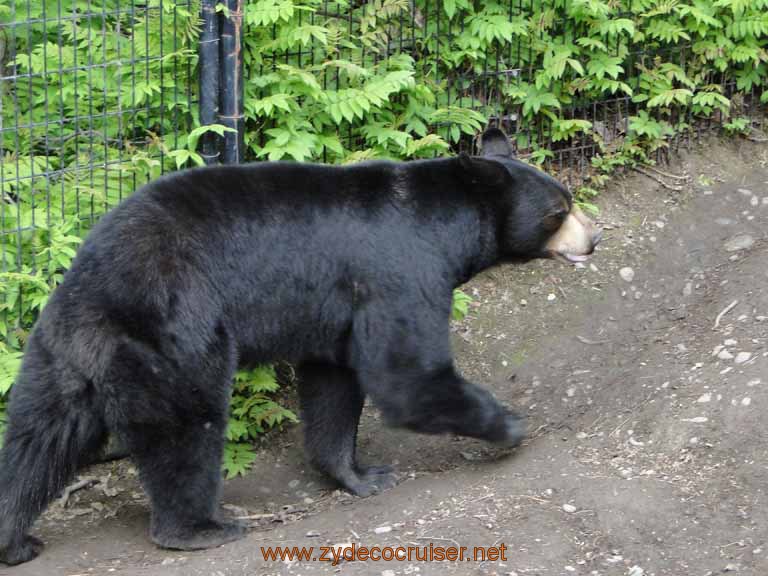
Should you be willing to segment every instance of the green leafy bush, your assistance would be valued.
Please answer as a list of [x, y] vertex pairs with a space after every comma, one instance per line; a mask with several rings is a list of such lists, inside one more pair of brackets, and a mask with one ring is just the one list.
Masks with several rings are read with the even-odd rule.
[[[729, 133], [749, 131], [746, 104], [768, 103], [768, 0], [528, 0], [513, 3], [490, 0], [373, 0], [363, 3], [344, 0], [246, 0], [244, 16], [245, 139], [249, 159], [286, 159], [343, 163], [373, 158], [424, 158], [468, 148], [476, 133], [491, 120], [512, 129], [519, 152], [540, 165], [572, 146], [595, 150], [590, 178], [580, 189], [579, 201], [586, 209], [611, 172], [650, 159], [651, 153], [667, 146], [670, 138], [705, 118], [718, 120]], [[168, 170], [202, 163], [196, 144], [204, 132], [224, 133], [223, 125], [198, 126], [196, 77], [199, 0], [104, 0], [98, 4], [52, 0], [15, 0], [0, 5], [0, 108], [0, 335], [0, 397], [10, 389], [29, 329], [70, 262], [81, 239], [99, 216], [143, 183]], [[237, 376], [226, 464], [229, 475], [243, 471], [254, 458], [248, 443], [266, 428], [296, 418], [268, 399], [276, 387], [273, 372], [264, 369]], [[466, 296], [456, 293], [452, 315], [460, 318], [469, 310]], [[597, 102], [606, 103], [599, 118], [591, 111]]]

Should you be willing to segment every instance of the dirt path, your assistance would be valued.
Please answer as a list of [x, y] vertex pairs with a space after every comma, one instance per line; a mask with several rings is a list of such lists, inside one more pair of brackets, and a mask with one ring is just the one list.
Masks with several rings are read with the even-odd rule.
[[[227, 483], [224, 500], [261, 517], [249, 538], [216, 550], [197, 553], [172, 553], [155, 549], [147, 540], [147, 507], [128, 462], [99, 467], [89, 474], [109, 480], [74, 496], [70, 509], [53, 508], [37, 529], [49, 546], [37, 561], [3, 572], [15, 576], [95, 574], [248, 576], [272, 574], [441, 574], [697, 576], [723, 574], [768, 575], [768, 253], [768, 147], [711, 144], [666, 170], [693, 176], [683, 192], [670, 191], [641, 175], [619, 181], [600, 199], [608, 237], [590, 269], [569, 269], [550, 262], [493, 270], [471, 284], [477, 303], [468, 319], [456, 327], [455, 342], [461, 368], [470, 377], [488, 384], [500, 398], [530, 415], [531, 439], [508, 456], [472, 440], [423, 437], [384, 429], [370, 411], [364, 416], [362, 451], [364, 458], [397, 464], [402, 480], [391, 492], [361, 501], [335, 491], [303, 464], [297, 428], [281, 436], [249, 477]], [[260, 552], [261, 545], [322, 546], [348, 542], [366, 546], [507, 546], [506, 562], [345, 562], [337, 566], [317, 561], [265, 563]]]

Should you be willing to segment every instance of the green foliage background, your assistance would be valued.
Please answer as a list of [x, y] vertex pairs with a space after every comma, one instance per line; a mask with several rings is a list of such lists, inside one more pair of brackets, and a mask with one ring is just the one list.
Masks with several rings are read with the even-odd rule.
[[[537, 163], [553, 157], [558, 149], [579, 145], [596, 151], [589, 179], [581, 183], [581, 200], [585, 205], [615, 168], [649, 160], [649, 155], [702, 118], [714, 118], [731, 131], [748, 130], [744, 104], [767, 103], [768, 0], [525, 0], [515, 3], [461, 0], [374, 0], [364, 3], [341, 0], [246, 0], [244, 14], [244, 37], [246, 140], [249, 159], [287, 159], [341, 163], [371, 158], [419, 158], [443, 154], [468, 145], [476, 131], [502, 114], [514, 119], [516, 147]], [[0, 428], [2, 424], [2, 397], [10, 390], [29, 328], [72, 260], [79, 242], [99, 216], [140, 185], [165, 171], [203, 162], [196, 147], [204, 131], [222, 132], [223, 126], [198, 126], [196, 77], [199, 0], [172, 1], [80, 0], [12, 0], [0, 5], [0, 231], [3, 235], [0, 259]], [[230, 475], [244, 471], [254, 458], [249, 443], [264, 430], [294, 416], [269, 399], [276, 386], [273, 372], [267, 368], [237, 376], [226, 466]], [[622, 130], [611, 134], [588, 113], [593, 103], [604, 102]], [[454, 312], [458, 316], [467, 311], [467, 299], [458, 297]]]

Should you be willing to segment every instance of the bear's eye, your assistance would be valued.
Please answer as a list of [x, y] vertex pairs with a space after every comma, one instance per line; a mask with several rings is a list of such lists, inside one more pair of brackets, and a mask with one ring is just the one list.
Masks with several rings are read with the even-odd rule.
[[570, 211], [563, 209], [549, 214], [545, 219], [545, 224], [549, 229], [555, 230], [559, 228], [562, 224]]

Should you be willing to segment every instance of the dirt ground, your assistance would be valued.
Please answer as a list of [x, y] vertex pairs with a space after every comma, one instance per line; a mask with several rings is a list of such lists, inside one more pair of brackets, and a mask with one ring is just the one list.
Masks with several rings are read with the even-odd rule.
[[[455, 326], [455, 346], [460, 367], [467, 376], [490, 387], [502, 401], [529, 415], [530, 438], [517, 450], [504, 454], [474, 440], [428, 437], [384, 429], [373, 410], [366, 410], [361, 432], [361, 454], [367, 461], [396, 463], [401, 483], [389, 492], [363, 500], [341, 493], [310, 469], [303, 460], [298, 426], [271, 438], [251, 475], [226, 483], [223, 499], [238, 514], [251, 516], [255, 529], [243, 540], [211, 551], [179, 553], [158, 550], [148, 541], [148, 505], [129, 462], [116, 462], [86, 471], [97, 483], [72, 495], [67, 509], [56, 504], [35, 527], [48, 546], [39, 560], [0, 573], [15, 576], [115, 574], [120, 575], [227, 576], [281, 574], [353, 574], [391, 576], [405, 574], [696, 576], [724, 574], [768, 575], [768, 244], [768, 145], [708, 142], [662, 170], [688, 179], [661, 176], [669, 188], [640, 173], [616, 180], [599, 200], [606, 238], [589, 266], [572, 269], [550, 261], [490, 270], [466, 287], [476, 300], [469, 317]], [[275, 545], [320, 547], [343, 543], [367, 546], [506, 546], [505, 561], [377, 562], [263, 561], [260, 547]]]

